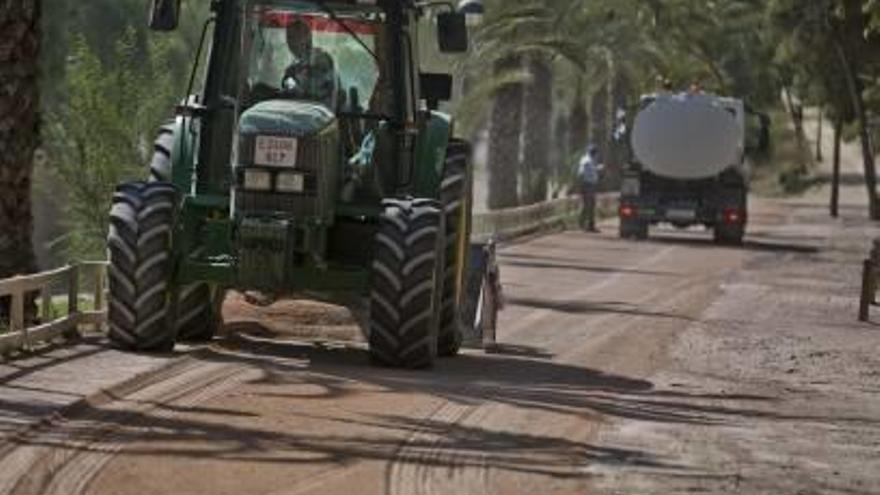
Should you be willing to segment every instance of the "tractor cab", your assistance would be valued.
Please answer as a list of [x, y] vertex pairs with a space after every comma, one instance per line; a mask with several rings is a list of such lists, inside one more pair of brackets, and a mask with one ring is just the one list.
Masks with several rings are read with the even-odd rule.
[[[377, 6], [296, 2], [276, 4], [251, 3], [243, 11], [237, 122], [235, 180], [239, 198], [263, 197], [258, 210], [283, 211], [303, 217], [321, 217], [329, 226], [335, 215], [334, 204], [374, 203], [394, 189], [389, 173], [393, 163], [386, 162], [382, 168], [376, 158], [378, 145], [389, 141], [388, 124], [393, 118], [393, 96], [388, 77], [388, 49], [387, 14]], [[246, 200], [235, 205], [241, 211], [253, 210], [254, 202]], [[284, 200], [302, 203], [300, 208], [283, 207]], [[287, 196], [272, 201], [271, 195]]]

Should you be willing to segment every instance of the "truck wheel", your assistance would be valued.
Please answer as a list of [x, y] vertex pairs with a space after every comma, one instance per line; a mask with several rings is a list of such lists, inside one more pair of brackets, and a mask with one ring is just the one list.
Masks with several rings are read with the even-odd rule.
[[724, 245], [739, 246], [743, 244], [744, 230], [740, 225], [729, 225], [719, 224], [714, 227], [713, 235], [715, 243]]
[[175, 207], [176, 191], [172, 185], [164, 182], [134, 182], [118, 186], [113, 197], [108, 238], [109, 276], [108, 318], [109, 327], [108, 337], [112, 345], [126, 350], [147, 351], [169, 351], [174, 347], [175, 332], [168, 320], [170, 312], [168, 296], [172, 265], [171, 238]]
[[627, 221], [621, 220], [619, 231], [620, 238], [626, 239], [630, 238], [640, 240], [646, 240], [648, 237], [649, 227], [647, 222], [641, 221]]
[[[178, 296], [176, 329], [179, 340], [191, 342], [202, 342], [211, 340], [220, 324], [217, 320], [211, 288], [207, 283], [196, 283], [182, 287]], [[171, 182], [172, 162], [171, 158], [174, 141], [174, 121], [161, 125], [154, 143], [154, 151], [150, 166], [149, 178], [150, 182]]]
[[461, 216], [466, 206], [467, 179], [467, 170], [471, 149], [469, 143], [462, 141], [452, 141], [448, 147], [441, 189], [441, 202], [445, 216], [445, 255], [444, 280], [438, 346], [438, 355], [446, 357], [455, 356], [460, 350], [463, 340], [460, 317], [461, 311], [457, 299], [458, 293], [457, 288], [459, 263], [459, 244], [463, 235], [467, 235], [467, 221]]
[[437, 355], [438, 332], [443, 279], [444, 229], [444, 218], [439, 204], [435, 200], [418, 199], [414, 200], [385, 200], [378, 230], [375, 237], [370, 298], [369, 348], [373, 361], [381, 365], [409, 368], [424, 368], [432, 365]]

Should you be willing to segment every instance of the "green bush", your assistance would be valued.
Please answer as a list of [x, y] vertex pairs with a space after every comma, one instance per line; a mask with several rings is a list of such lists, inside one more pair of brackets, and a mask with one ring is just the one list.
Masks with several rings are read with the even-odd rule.
[[161, 40], [149, 42], [146, 64], [138, 48], [134, 31], [130, 28], [117, 43], [109, 62], [103, 62], [81, 36], [73, 41], [66, 71], [67, 94], [66, 103], [49, 112], [45, 121], [44, 135], [52, 172], [65, 188], [67, 204], [63, 215], [68, 233], [53, 243], [69, 258], [100, 259], [104, 257], [104, 241], [107, 229], [107, 212], [115, 185], [121, 182], [145, 177], [155, 131], [159, 124], [169, 116], [176, 92], [170, 79], [168, 44]]

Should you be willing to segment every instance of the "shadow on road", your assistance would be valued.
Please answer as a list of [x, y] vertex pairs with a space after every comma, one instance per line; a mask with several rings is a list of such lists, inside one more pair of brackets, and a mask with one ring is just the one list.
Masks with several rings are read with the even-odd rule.
[[491, 343], [485, 345], [484, 352], [488, 354], [496, 354], [508, 356], [515, 356], [532, 358], [537, 359], [552, 359], [555, 355], [542, 348], [531, 346], [506, 343]]
[[[741, 246], [720, 246], [713, 241], [710, 235], [706, 237], [698, 237], [676, 236], [674, 232], [663, 232], [658, 235], [652, 235], [648, 242], [660, 244], [682, 245], [695, 248], [716, 249], [722, 248], [729, 249], [740, 249], [749, 251], [773, 253], [785, 253], [814, 254], [820, 251], [820, 247], [808, 243], [813, 239], [798, 238], [797, 240], [791, 239], [781, 239], [773, 237], [765, 237], [748, 235]], [[816, 238], [817, 241], [825, 238]]]
[[677, 275], [673, 273], [647, 270], [638, 270], [608, 266], [603, 267], [586, 265], [574, 263], [571, 259], [569, 263], [562, 263], [550, 261], [529, 261], [517, 259], [525, 256], [521, 255], [514, 255], [504, 254], [498, 257], [502, 266], [510, 266], [540, 269], [552, 269], [569, 270], [608, 274], [617, 273], [623, 273], [637, 275], [655, 276], [672, 277]]
[[[458, 467], [476, 465], [504, 471], [540, 474], [559, 478], [587, 476], [583, 468], [589, 464], [623, 464], [684, 473], [688, 469], [639, 450], [599, 447], [577, 439], [506, 430], [435, 417], [413, 418], [390, 409], [382, 413], [336, 416], [329, 414], [310, 420], [363, 426], [321, 430], [275, 427], [252, 420], [261, 411], [243, 406], [193, 405], [160, 405], [146, 412], [111, 410], [88, 406], [77, 417], [89, 426], [71, 430], [69, 439], [59, 435], [21, 436], [18, 443], [99, 452], [107, 436], [122, 444], [127, 456], [167, 456], [205, 460], [292, 464], [346, 464], [361, 460], [408, 462], [431, 467]], [[197, 360], [242, 364], [263, 370], [262, 377], [245, 385], [250, 396], [289, 400], [290, 416], [306, 415], [297, 404], [314, 400], [337, 404], [336, 400], [358, 394], [390, 395], [410, 394], [439, 398], [459, 407], [470, 408], [488, 404], [508, 407], [527, 415], [534, 411], [595, 421], [600, 415], [652, 422], [722, 425], [739, 422], [744, 418], [762, 418], [775, 421], [812, 420], [819, 422], [880, 422], [869, 418], [811, 418], [786, 416], [773, 411], [774, 398], [750, 395], [692, 394], [684, 390], [656, 390], [651, 382], [551, 361], [537, 349], [520, 350], [522, 355], [537, 355], [541, 360], [506, 354], [466, 354], [454, 359], [441, 360], [432, 372], [405, 371], [371, 367], [366, 350], [356, 347], [317, 347], [294, 342], [276, 341], [238, 334], [198, 353]], [[408, 451], [425, 454], [398, 458], [403, 437]], [[305, 385], [309, 394], [291, 393], [291, 385]], [[736, 407], [743, 402], [767, 407]]]
[[106, 352], [106, 348], [99, 344], [99, 338], [81, 339], [85, 345], [77, 348], [71, 348], [69, 340], [63, 343], [57, 342], [48, 344], [40, 347], [20, 359], [7, 360], [0, 363], [0, 386], [7, 386], [12, 382], [22, 378], [65, 363], [74, 361]]
[[635, 316], [678, 319], [686, 321], [693, 321], [693, 318], [669, 313], [645, 311], [632, 304], [623, 302], [592, 302], [581, 300], [571, 300], [565, 301], [533, 298], [507, 297], [506, 302], [511, 305], [518, 306], [523, 306], [535, 309], [541, 309], [572, 314], [602, 313], [607, 314], [617, 314]]

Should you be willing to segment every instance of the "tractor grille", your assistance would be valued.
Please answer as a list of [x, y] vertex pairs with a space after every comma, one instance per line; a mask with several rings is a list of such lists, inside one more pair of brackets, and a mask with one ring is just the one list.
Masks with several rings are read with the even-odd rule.
[[254, 166], [253, 161], [256, 136], [243, 134], [240, 141], [238, 175], [235, 199], [235, 208], [239, 214], [279, 214], [299, 218], [320, 218], [330, 222], [334, 215], [333, 206], [336, 191], [339, 166], [338, 129], [336, 125], [332, 125], [316, 135], [298, 138], [296, 167], [294, 169], [258, 167], [274, 174], [287, 171], [294, 171], [305, 175], [304, 191], [300, 193], [283, 193], [275, 191], [258, 191], [246, 190], [242, 187], [244, 169]]
[[270, 213], [277, 212], [292, 213], [297, 216], [312, 217], [319, 216], [318, 201], [314, 194], [286, 194], [270, 192], [240, 191], [236, 193], [236, 206], [238, 211], [245, 213]]

